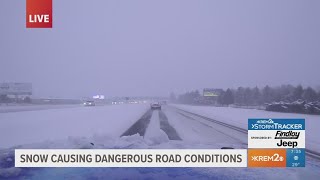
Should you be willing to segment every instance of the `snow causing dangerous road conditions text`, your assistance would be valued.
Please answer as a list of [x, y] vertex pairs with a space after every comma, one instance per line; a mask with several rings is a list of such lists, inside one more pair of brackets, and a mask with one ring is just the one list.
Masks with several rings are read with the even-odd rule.
[[134, 152], [123, 150], [77, 150], [74, 153], [67, 150], [52, 150], [45, 152], [45, 150], [24, 150], [16, 150], [16, 167], [199, 167], [242, 167], [246, 167], [246, 150], [190, 150], [190, 152], [183, 150], [130, 150]]
[[178, 154], [172, 155], [164, 155], [156, 154], [155, 156], [151, 154], [142, 155], [136, 154], [111, 154], [99, 155], [97, 154], [94, 156], [90, 154], [65, 154], [61, 155], [54, 154], [49, 157], [49, 154], [31, 155], [27, 155], [23, 154], [19, 157], [21, 158], [20, 162], [23, 163], [27, 162], [34, 163], [43, 162], [47, 162], [50, 157], [50, 161], [54, 163], [93, 163], [91, 162], [100, 163], [148, 163], [155, 162], [174, 163], [181, 162], [184, 158], [184, 161], [188, 163], [191, 162], [204, 162], [208, 163], [225, 162], [242, 162], [242, 156], [239, 154], [223, 154], [225, 155], [217, 154], [194, 154], [186, 155], [182, 159], [182, 156]]

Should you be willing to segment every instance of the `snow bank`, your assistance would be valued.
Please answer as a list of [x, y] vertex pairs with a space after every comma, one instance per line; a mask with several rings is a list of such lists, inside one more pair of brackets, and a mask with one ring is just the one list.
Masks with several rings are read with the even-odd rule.
[[150, 123], [147, 129], [146, 133], [144, 137], [150, 145], [162, 144], [169, 141], [169, 139], [166, 133], [162, 130], [160, 128], [159, 112], [158, 111], [154, 111], [151, 118]]
[[65, 139], [71, 136], [77, 137], [78, 136], [90, 137], [96, 134], [102, 134], [117, 137], [145, 113], [148, 106], [144, 104], [132, 105], [124, 104], [126, 105], [83, 107], [60, 109], [52, 109], [37, 111], [27, 111], [11, 113], [0, 113], [0, 148], [7, 148], [14, 145], [25, 144], [50, 140]]

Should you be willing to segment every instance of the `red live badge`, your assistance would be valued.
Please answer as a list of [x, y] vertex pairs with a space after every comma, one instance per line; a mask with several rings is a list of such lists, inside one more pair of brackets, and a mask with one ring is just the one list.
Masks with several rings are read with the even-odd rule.
[[26, 27], [29, 28], [52, 28], [52, 0], [26, 0]]

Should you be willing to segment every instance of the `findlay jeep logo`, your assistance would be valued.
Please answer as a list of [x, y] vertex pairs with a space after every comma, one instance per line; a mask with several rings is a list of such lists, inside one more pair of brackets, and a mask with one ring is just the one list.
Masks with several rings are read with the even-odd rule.
[[[279, 131], [279, 130], [276, 132], [275, 139], [280, 139], [280, 142], [277, 143], [277, 146], [280, 147], [285, 147], [294, 148], [298, 146], [298, 142], [292, 139], [299, 139], [300, 133], [301, 132], [287, 131]], [[291, 140], [286, 140], [289, 139]]]

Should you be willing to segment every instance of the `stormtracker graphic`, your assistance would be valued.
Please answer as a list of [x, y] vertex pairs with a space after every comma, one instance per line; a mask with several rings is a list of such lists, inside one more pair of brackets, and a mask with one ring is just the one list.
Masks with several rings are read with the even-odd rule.
[[248, 147], [251, 148], [305, 148], [305, 119], [273, 119], [267, 118], [265, 119], [248, 119]]

